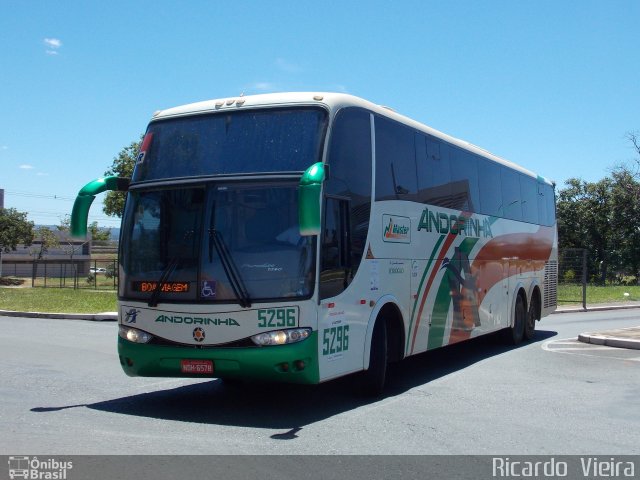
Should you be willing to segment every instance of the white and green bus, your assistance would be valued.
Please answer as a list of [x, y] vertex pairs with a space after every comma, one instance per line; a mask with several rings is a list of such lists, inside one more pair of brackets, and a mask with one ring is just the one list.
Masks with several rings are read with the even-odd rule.
[[360, 371], [361, 387], [375, 393], [383, 389], [388, 362], [500, 330], [514, 343], [534, 337], [535, 323], [556, 308], [557, 240], [553, 183], [523, 168], [378, 105], [350, 95], [330, 93], [282, 93], [208, 101], [161, 111], [152, 116], [131, 179], [108, 177], [89, 182], [79, 193], [72, 216], [72, 232], [85, 235], [88, 211], [94, 196], [106, 190], [128, 191], [121, 229], [119, 264], [119, 356], [123, 371], [132, 376], [211, 377], [315, 384]]

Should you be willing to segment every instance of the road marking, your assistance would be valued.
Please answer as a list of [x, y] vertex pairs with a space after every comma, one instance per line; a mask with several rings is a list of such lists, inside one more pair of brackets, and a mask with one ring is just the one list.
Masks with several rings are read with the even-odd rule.
[[640, 357], [626, 357], [615, 355], [604, 355], [585, 353], [588, 351], [594, 351], [614, 353], [623, 351], [628, 352], [630, 350], [615, 347], [595, 345], [581, 342], [576, 338], [567, 338], [569, 339], [548, 340], [541, 345], [542, 349], [549, 352], [603, 359], [609, 359], [626, 361], [630, 360], [640, 362]]
[[575, 351], [594, 350], [610, 350], [610, 347], [604, 346], [597, 346], [593, 347], [586, 345], [584, 346], [586, 347], [563, 347], [559, 349], [553, 349], [553, 351], [559, 350], [566, 351]]

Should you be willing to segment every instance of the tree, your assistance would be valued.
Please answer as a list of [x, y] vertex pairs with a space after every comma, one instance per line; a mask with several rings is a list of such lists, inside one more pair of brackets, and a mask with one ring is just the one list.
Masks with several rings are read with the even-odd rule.
[[[143, 135], [139, 140], [133, 142], [128, 146], [122, 149], [114, 159], [111, 168], [105, 172], [105, 176], [110, 176], [115, 175], [121, 177], [131, 178], [132, 176], [137, 156], [143, 140]], [[103, 210], [106, 215], [120, 217], [122, 216], [124, 210], [125, 192], [108, 191], [106, 194], [103, 204]]]
[[111, 229], [105, 228], [99, 229], [97, 221], [95, 221], [88, 225], [88, 230], [91, 236], [92, 241], [95, 242], [100, 241], [104, 242], [109, 240], [111, 235]]
[[640, 279], [640, 184], [629, 172], [619, 170], [597, 182], [588, 182], [575, 178], [566, 181], [566, 187], [558, 192], [557, 209], [559, 242], [561, 248], [586, 248], [589, 252], [589, 271], [593, 274], [598, 274], [601, 284], [619, 274], [633, 275]]
[[606, 279], [612, 246], [614, 242], [614, 228], [610, 220], [613, 212], [613, 179], [606, 178], [594, 183], [575, 178], [571, 178], [565, 182], [568, 187], [559, 191], [557, 203], [558, 231], [561, 248], [586, 248], [590, 254], [590, 272], [600, 271], [602, 283]]
[[638, 154], [634, 160], [617, 166], [612, 171], [611, 175], [597, 182], [587, 182], [578, 178], [571, 178], [565, 182], [566, 187], [558, 192], [557, 207], [559, 242], [561, 248], [586, 248], [589, 252], [589, 271], [593, 274], [598, 274], [601, 283], [620, 274], [633, 275], [640, 281], [640, 133], [627, 133], [627, 138], [633, 146], [634, 152]]
[[58, 238], [52, 230], [45, 226], [41, 226], [36, 229], [36, 237], [40, 239], [41, 242], [38, 250], [33, 252], [36, 257], [40, 261], [48, 252], [49, 248], [55, 247], [59, 246], [60, 243]]
[[618, 265], [618, 270], [624, 271], [629, 274], [634, 275], [640, 279], [640, 183], [627, 171], [617, 169], [612, 175], [614, 181], [613, 194], [612, 216], [611, 220], [613, 229], [615, 233], [615, 243], [612, 255], [614, 264]]
[[73, 258], [76, 252], [81, 252], [83, 246], [89, 241], [86, 241], [80, 244], [76, 244], [73, 238], [69, 235], [70, 229], [70, 218], [68, 215], [61, 219], [61, 224], [56, 227], [59, 231], [64, 233], [61, 243], [64, 244], [63, 251], [68, 254], [72, 264], [73, 264], [75, 269], [75, 265], [73, 262]]
[[[97, 221], [95, 221], [90, 224], [87, 227], [88, 232], [92, 241], [108, 241], [111, 236], [111, 228], [100, 228]], [[65, 217], [61, 219], [60, 224], [56, 227], [60, 232], [64, 232], [66, 238], [63, 240], [68, 241], [73, 241], [69, 235], [70, 227], [70, 218], [68, 214]]]
[[4, 252], [15, 251], [18, 244], [23, 244], [28, 247], [32, 244], [34, 236], [34, 223], [27, 220], [27, 213], [20, 212], [13, 208], [7, 209], [0, 209], [0, 252]]

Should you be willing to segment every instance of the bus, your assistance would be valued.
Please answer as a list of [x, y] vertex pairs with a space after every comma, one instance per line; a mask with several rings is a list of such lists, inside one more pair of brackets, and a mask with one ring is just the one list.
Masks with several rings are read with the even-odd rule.
[[506, 339], [513, 344], [534, 338], [536, 323], [557, 308], [557, 238], [554, 183], [513, 163], [371, 102], [343, 93], [284, 93], [237, 97], [202, 102], [156, 112], [147, 127], [131, 178], [107, 177], [91, 181], [78, 193], [70, 224], [75, 235], [85, 235], [89, 208], [95, 196], [107, 190], [127, 191], [119, 245], [119, 360], [127, 376], [197, 377], [315, 384], [358, 372], [360, 389], [375, 394], [384, 390], [388, 364], [433, 349], [502, 330]]

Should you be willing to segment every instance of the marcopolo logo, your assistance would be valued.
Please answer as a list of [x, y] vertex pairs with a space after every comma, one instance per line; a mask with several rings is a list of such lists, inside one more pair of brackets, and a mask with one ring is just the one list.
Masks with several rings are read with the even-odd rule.
[[218, 326], [222, 325], [229, 326], [240, 326], [236, 320], [232, 318], [225, 318], [227, 319], [219, 318], [198, 317], [186, 316], [177, 316], [159, 315], [155, 320], [155, 322], [176, 324], [197, 325], [213, 325]]
[[62, 480], [67, 479], [67, 471], [73, 469], [73, 463], [70, 461], [62, 461], [50, 458], [42, 460], [37, 457], [31, 458], [27, 456], [9, 456], [8, 463], [10, 479], [23, 478], [23, 479]]
[[410, 234], [411, 230], [411, 222], [410, 218], [406, 217], [385, 214], [383, 217], [383, 241], [387, 242], [404, 243], [411, 243], [411, 238]]

